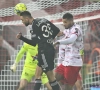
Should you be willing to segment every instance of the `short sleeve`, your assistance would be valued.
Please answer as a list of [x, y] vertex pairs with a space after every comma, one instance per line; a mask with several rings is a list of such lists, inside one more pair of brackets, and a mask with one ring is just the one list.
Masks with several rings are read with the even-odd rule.
[[71, 33], [74, 34], [76, 34], [78, 36], [81, 34], [80, 29], [79, 27], [75, 27], [73, 28]]

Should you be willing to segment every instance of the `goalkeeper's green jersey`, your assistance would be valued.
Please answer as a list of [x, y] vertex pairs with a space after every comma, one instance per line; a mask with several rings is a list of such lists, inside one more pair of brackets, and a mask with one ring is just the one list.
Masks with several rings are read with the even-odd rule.
[[38, 50], [38, 46], [36, 45], [37, 46], [32, 46], [26, 43], [24, 43], [17, 55], [16, 58], [15, 62], [18, 63], [24, 55], [26, 53], [25, 65], [23, 66], [27, 66], [31, 68], [32, 68], [36, 66], [38, 62], [36, 56], [37, 58]]

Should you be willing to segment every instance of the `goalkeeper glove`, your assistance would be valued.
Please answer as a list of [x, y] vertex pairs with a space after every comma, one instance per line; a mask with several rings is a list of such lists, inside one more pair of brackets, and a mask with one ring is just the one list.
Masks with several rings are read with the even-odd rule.
[[11, 71], [14, 72], [15, 72], [17, 67], [17, 63], [14, 63], [14, 64], [10, 66]]

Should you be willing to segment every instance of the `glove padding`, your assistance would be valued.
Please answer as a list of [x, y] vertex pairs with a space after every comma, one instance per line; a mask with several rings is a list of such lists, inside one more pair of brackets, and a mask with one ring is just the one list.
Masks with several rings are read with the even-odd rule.
[[17, 64], [15, 62], [14, 64], [10, 66], [10, 70], [13, 72], [17, 72], [16, 71]]

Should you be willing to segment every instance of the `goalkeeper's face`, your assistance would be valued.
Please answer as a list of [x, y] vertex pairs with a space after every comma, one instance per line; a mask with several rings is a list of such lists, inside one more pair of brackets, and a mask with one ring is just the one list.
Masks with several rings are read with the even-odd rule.
[[27, 26], [31, 23], [29, 23], [29, 18], [27, 17], [20, 16], [20, 18], [22, 21], [22, 23], [26, 26]]

